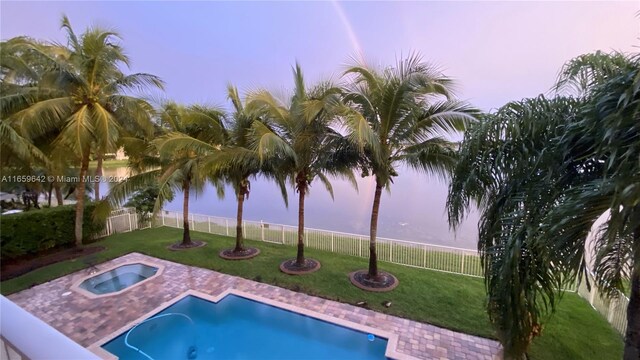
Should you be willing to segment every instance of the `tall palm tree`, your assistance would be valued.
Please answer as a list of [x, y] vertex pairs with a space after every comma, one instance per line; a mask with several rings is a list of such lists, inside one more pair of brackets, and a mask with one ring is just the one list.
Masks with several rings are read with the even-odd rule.
[[244, 201], [249, 199], [250, 189], [250, 179], [260, 172], [262, 166], [254, 151], [249, 150], [249, 136], [256, 116], [247, 110], [241, 100], [236, 87], [229, 85], [227, 90], [229, 99], [233, 106], [233, 113], [229, 131], [229, 138], [225, 148], [218, 156], [214, 163], [217, 167], [217, 172], [224, 176], [234, 189], [237, 201], [236, 232], [236, 241], [235, 246], [231, 251], [223, 250], [220, 255], [229, 258], [245, 258], [252, 257], [258, 254], [259, 250], [252, 248], [244, 248], [244, 237], [242, 224], [243, 218]]
[[121, 135], [121, 122], [134, 122], [144, 129], [151, 130], [150, 114], [153, 109], [149, 103], [131, 94], [151, 87], [162, 88], [164, 84], [158, 77], [142, 73], [126, 75], [119, 68], [129, 65], [129, 60], [118, 43], [120, 37], [115, 32], [94, 27], [77, 36], [65, 15], [62, 20], [62, 27], [67, 33], [67, 44], [44, 48], [38, 44], [28, 44], [29, 50], [47, 64], [47, 70], [35, 89], [30, 87], [15, 93], [11, 102], [28, 101], [30, 106], [11, 115], [10, 121], [16, 123], [27, 137], [36, 137], [53, 129], [60, 129], [60, 133], [54, 141], [55, 152], [71, 152], [78, 158], [79, 180], [76, 190], [76, 208], [75, 231], [76, 244], [81, 246], [87, 170], [92, 149], [106, 149], [115, 147]]
[[213, 178], [230, 184], [234, 190], [236, 196], [237, 206], [236, 241], [234, 248], [222, 250], [220, 256], [227, 259], [247, 259], [259, 255], [259, 249], [244, 247], [243, 216], [244, 203], [249, 197], [251, 180], [259, 174], [275, 180], [280, 187], [286, 205], [287, 196], [283, 180], [274, 168], [274, 161], [261, 161], [252, 143], [252, 135], [253, 123], [259, 119], [257, 113], [248, 109], [243, 103], [236, 88], [228, 85], [228, 97], [232, 104], [234, 111], [229, 120], [227, 133], [221, 144], [217, 138], [215, 143], [209, 143], [192, 137], [184, 133], [175, 133], [167, 137], [162, 146], [164, 150], [179, 151], [192, 151], [202, 156], [203, 171]]
[[219, 197], [223, 195], [222, 183], [208, 173], [205, 166], [205, 153], [183, 146], [176, 146], [176, 139], [188, 139], [206, 144], [222, 144], [227, 135], [224, 125], [224, 112], [218, 108], [200, 105], [185, 106], [170, 102], [165, 102], [158, 113], [158, 125], [155, 131], [155, 135], [148, 139], [128, 138], [123, 139], [124, 146], [131, 155], [129, 161], [133, 175], [112, 187], [106, 198], [112, 206], [118, 206], [136, 192], [152, 186], [159, 189], [152, 215], [158, 214], [167, 199], [172, 199], [175, 192], [180, 190], [183, 194], [183, 234], [181, 242], [172, 247], [177, 248], [188, 248], [201, 245], [191, 240], [189, 217], [189, 198], [192, 192], [201, 193], [208, 180], [217, 188]]
[[[479, 251], [484, 265], [485, 281], [489, 297], [488, 312], [507, 355], [514, 358], [523, 358], [533, 338], [541, 333], [543, 317], [554, 310], [563, 288], [587, 271], [594, 271], [596, 284], [609, 296], [619, 296], [627, 280], [631, 279], [631, 296], [628, 311], [628, 328], [625, 340], [625, 359], [637, 359], [640, 352], [640, 280], [637, 254], [640, 247], [640, 190], [636, 185], [640, 180], [640, 168], [636, 158], [640, 148], [639, 106], [640, 102], [640, 65], [637, 57], [628, 57], [624, 66], [612, 66], [620, 57], [599, 53], [574, 59], [563, 69], [559, 84], [581, 84], [577, 98], [561, 97], [550, 99], [542, 97], [509, 103], [471, 129], [466, 135], [450, 189], [448, 203], [450, 223], [456, 227], [472, 201], [480, 208]], [[596, 253], [593, 269], [588, 269], [584, 258], [587, 235], [594, 223], [607, 210], [610, 216], [603, 229], [598, 232], [594, 246]], [[577, 74], [586, 81], [573, 79]]]
[[298, 241], [296, 258], [282, 263], [280, 269], [289, 273], [305, 273], [317, 270], [321, 264], [316, 260], [304, 258], [304, 213], [305, 199], [309, 192], [311, 184], [316, 178], [321, 181], [333, 198], [333, 191], [328, 175], [346, 178], [355, 186], [355, 179], [351, 169], [357, 159], [356, 153], [347, 138], [342, 135], [333, 127], [340, 107], [340, 90], [326, 81], [310, 89], [306, 86], [301, 68], [297, 63], [293, 71], [294, 79], [294, 91], [289, 101], [280, 101], [267, 91], [257, 91], [251, 95], [248, 107], [262, 112], [261, 120], [253, 122], [253, 144], [261, 161], [269, 159], [279, 159], [278, 170], [292, 181], [298, 194]]
[[345, 100], [357, 113], [347, 117], [346, 123], [350, 137], [360, 145], [364, 152], [363, 176], [372, 175], [375, 179], [375, 190], [370, 223], [369, 268], [367, 273], [357, 272], [352, 277], [352, 281], [379, 289], [394, 288], [398, 281], [388, 273], [380, 274], [377, 264], [376, 242], [378, 219], [382, 189], [390, 188], [394, 177], [398, 175], [397, 168], [403, 164], [415, 170], [445, 178], [455, 165], [457, 144], [446, 137], [464, 130], [466, 125], [473, 120], [477, 111], [465, 103], [452, 98], [452, 81], [431, 66], [422, 62], [420, 56], [413, 55], [399, 61], [396, 67], [379, 70], [363, 65], [357, 65], [348, 69], [345, 74], [351, 77], [351, 84], [346, 88]]

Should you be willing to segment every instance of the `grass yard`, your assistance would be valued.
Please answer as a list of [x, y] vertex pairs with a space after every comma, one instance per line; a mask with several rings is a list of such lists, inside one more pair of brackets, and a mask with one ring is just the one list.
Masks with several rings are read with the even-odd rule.
[[[103, 169], [115, 168], [124, 167], [128, 166], [128, 161], [129, 160], [126, 159], [122, 160], [104, 160], [103, 163]], [[95, 169], [97, 165], [97, 161], [90, 161], [89, 166], [90, 169]]]
[[[379, 237], [377, 244], [377, 253], [379, 261], [393, 262], [431, 269], [459, 273], [464, 269], [464, 273], [468, 275], [482, 275], [482, 269], [479, 257], [445, 251], [436, 247], [425, 247], [413, 244], [397, 242], [390, 243]], [[333, 233], [330, 237], [326, 231], [320, 230], [306, 229], [305, 234], [305, 242], [309, 247], [341, 254], [361, 257], [369, 252], [369, 240], [368, 235]], [[245, 224], [244, 231], [245, 238], [257, 240], [262, 239], [269, 242], [281, 243], [293, 246], [297, 245], [297, 228], [290, 226], [283, 229], [278, 225], [261, 228], [259, 223]], [[228, 230], [230, 235], [235, 230], [229, 229], [229, 225], [216, 220], [206, 221], [207, 216], [196, 215], [190, 223], [190, 229], [207, 233], [224, 234]], [[165, 223], [181, 227], [181, 219], [177, 219], [172, 215], [164, 218]], [[162, 219], [157, 223], [162, 225]]]
[[[100, 260], [105, 261], [133, 251], [176, 262], [205, 268], [352, 304], [364, 300], [374, 310], [471, 334], [493, 338], [493, 332], [484, 309], [485, 292], [482, 279], [414, 268], [382, 262], [379, 268], [393, 273], [400, 281], [399, 287], [389, 293], [371, 293], [360, 290], [350, 284], [346, 273], [367, 267], [367, 259], [310, 249], [305, 254], [321, 261], [322, 267], [317, 273], [301, 276], [289, 276], [280, 272], [277, 267], [281, 261], [295, 256], [295, 247], [246, 240], [247, 245], [259, 247], [262, 252], [258, 257], [247, 261], [226, 261], [219, 258], [217, 254], [221, 249], [231, 247], [234, 242], [233, 238], [196, 232], [192, 232], [192, 238], [209, 242], [206, 247], [179, 252], [168, 251], [165, 247], [181, 239], [181, 229], [163, 227], [113, 235], [99, 242], [106, 250], [97, 255]], [[547, 322], [542, 337], [535, 340], [530, 352], [531, 359], [619, 359], [622, 355], [622, 338], [604, 319], [576, 294], [566, 293], [555, 315]], [[6, 295], [86, 267], [82, 261], [77, 259], [54, 264], [1, 283], [0, 290]], [[381, 303], [388, 300], [393, 302], [390, 308], [384, 308]]]

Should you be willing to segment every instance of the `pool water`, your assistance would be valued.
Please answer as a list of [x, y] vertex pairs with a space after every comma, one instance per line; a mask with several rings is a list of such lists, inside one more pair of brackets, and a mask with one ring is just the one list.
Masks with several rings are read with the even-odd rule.
[[216, 304], [194, 296], [188, 296], [117, 337], [101, 347], [122, 359], [297, 359], [346, 359], [350, 360], [369, 359], [384, 359], [387, 340], [379, 337], [326, 322], [234, 295], [228, 295]]
[[95, 294], [101, 295], [119, 291], [124, 289], [148, 278], [156, 274], [158, 268], [142, 264], [127, 264], [93, 277], [81, 282], [80, 287]]

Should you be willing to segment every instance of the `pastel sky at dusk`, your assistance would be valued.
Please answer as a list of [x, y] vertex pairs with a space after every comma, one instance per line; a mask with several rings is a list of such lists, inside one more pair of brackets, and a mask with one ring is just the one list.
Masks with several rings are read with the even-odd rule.
[[[441, 67], [447, 75], [457, 80], [459, 97], [484, 110], [495, 109], [510, 101], [549, 92], [563, 63], [575, 56], [599, 50], [637, 51], [640, 44], [640, 1], [614, 2], [231, 2], [21, 2], [0, 1], [0, 38], [5, 39], [20, 35], [63, 42], [66, 36], [60, 29], [60, 17], [65, 13], [78, 33], [91, 24], [116, 29], [122, 36], [124, 46], [132, 60], [132, 72], [145, 72], [160, 76], [167, 84], [165, 97], [184, 103], [204, 103], [226, 106], [226, 84], [231, 82], [243, 92], [260, 87], [283, 92], [292, 85], [291, 67], [298, 60], [309, 82], [330, 77], [337, 81], [346, 66], [361, 55], [368, 64], [392, 65], [398, 57], [417, 50], [427, 60]], [[468, 248], [475, 248], [477, 215], [473, 215], [454, 235], [449, 229], [444, 211], [448, 185], [427, 177], [403, 170], [393, 185], [392, 193], [382, 195], [379, 236]], [[335, 200], [319, 185], [314, 187], [307, 204], [307, 226], [364, 234], [368, 233], [374, 182], [371, 177], [358, 180], [360, 192], [356, 193], [346, 182], [334, 181]], [[245, 209], [245, 218], [293, 225], [296, 221], [295, 206], [285, 209], [273, 184], [257, 181], [252, 184], [252, 196]], [[235, 217], [235, 203], [231, 196], [220, 203], [210, 191], [190, 204], [193, 213]], [[181, 210], [181, 200], [174, 200], [167, 209]]]
[[78, 32], [91, 24], [114, 28], [122, 35], [124, 46], [133, 61], [133, 71], [151, 72], [167, 82], [166, 96], [182, 102], [225, 103], [225, 85], [230, 81], [245, 91], [259, 86], [274, 89], [290, 88], [291, 65], [298, 60], [310, 81], [331, 76], [338, 79], [342, 70], [361, 49], [368, 63], [390, 65], [402, 54], [417, 50], [428, 60], [438, 65], [459, 82], [459, 96], [486, 110], [497, 107], [509, 100], [535, 95], [549, 90], [562, 63], [576, 55], [600, 49], [632, 51], [634, 45], [640, 45], [640, 2], [402, 2], [241, 2], [21, 2], [1, 1], [0, 37], [4, 39], [20, 35], [63, 42], [64, 34], [59, 28], [61, 14], [67, 14]]

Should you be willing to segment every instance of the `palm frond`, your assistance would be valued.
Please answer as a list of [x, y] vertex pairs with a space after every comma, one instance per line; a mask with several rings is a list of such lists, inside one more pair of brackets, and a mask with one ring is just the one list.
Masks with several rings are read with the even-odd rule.
[[297, 158], [294, 150], [279, 136], [267, 126], [260, 121], [255, 121], [252, 126], [253, 136], [255, 139], [250, 148], [256, 151], [261, 162], [265, 161], [271, 157], [284, 156], [295, 160]]

